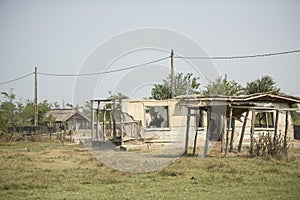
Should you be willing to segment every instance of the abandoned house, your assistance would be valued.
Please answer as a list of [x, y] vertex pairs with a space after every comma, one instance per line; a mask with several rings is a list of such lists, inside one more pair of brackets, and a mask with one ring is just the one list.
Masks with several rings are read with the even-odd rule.
[[[294, 139], [294, 131], [293, 122], [291, 118], [291, 112], [298, 110], [292, 108], [292, 105], [300, 103], [300, 98], [281, 94], [265, 93], [258, 94], [237, 96], [226, 96], [216, 95], [212, 96], [194, 95], [179, 96], [173, 99], [165, 100], [154, 100], [150, 99], [138, 100], [123, 99], [121, 100], [105, 100], [104, 103], [111, 103], [110, 109], [106, 109], [106, 105], [102, 106], [103, 100], [91, 100], [93, 109], [95, 102], [97, 102], [96, 114], [92, 114], [93, 116], [91, 120], [93, 124], [100, 119], [94, 120], [94, 116], [98, 116], [103, 111], [111, 113], [110, 118], [106, 123], [102, 122], [102, 127], [96, 127], [96, 133], [92, 130], [92, 140], [105, 140], [107, 135], [99, 130], [105, 130], [103, 124], [110, 123], [111, 133], [115, 138], [117, 130], [112, 127], [118, 127], [121, 137], [138, 138], [152, 138], [158, 141], [171, 142], [177, 141], [185, 143], [186, 150], [192, 143], [196, 149], [197, 144], [205, 144], [205, 150], [210, 142], [214, 142], [223, 138], [226, 142], [226, 150], [236, 148], [241, 149], [242, 145], [251, 145], [254, 137], [260, 134], [269, 133], [275, 135], [283, 135], [287, 138]], [[116, 113], [117, 109], [121, 113], [118, 118]], [[204, 151], [205, 156], [208, 152]]]
[[56, 128], [66, 130], [70, 130], [87, 129], [90, 125], [89, 119], [80, 112], [78, 110], [66, 109], [53, 109], [49, 111], [46, 114], [47, 117], [52, 116], [55, 120], [55, 124]]

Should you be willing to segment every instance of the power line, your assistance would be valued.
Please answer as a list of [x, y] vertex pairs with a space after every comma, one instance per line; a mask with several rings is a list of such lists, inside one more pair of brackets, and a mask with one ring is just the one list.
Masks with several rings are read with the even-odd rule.
[[288, 54], [299, 53], [300, 51], [300, 50], [289, 50], [291, 51], [286, 51], [271, 53], [257, 54], [253, 55], [235, 56], [214, 56], [210, 57], [200, 56], [174, 56], [174, 58], [187, 59], [207, 59], [222, 60], [239, 59], [255, 58], [258, 57], [265, 57], [281, 55]]
[[127, 67], [113, 70], [106, 71], [100, 72], [91, 73], [79, 74], [63, 74], [45, 73], [41, 72], [38, 74], [43, 75], [51, 76], [70, 77], [87, 76], [96, 75], [107, 74], [117, 72], [123, 71], [136, 68], [147, 65], [159, 62], [167, 59], [171, 57], [169, 56], [158, 59], [140, 64]]
[[14, 79], [0, 83], [0, 85], [1, 85], [13, 82], [19, 80], [23, 79], [34, 74], [33, 72], [32, 72], [28, 74]]
[[[294, 50], [277, 52], [273, 53], [256, 54], [252, 55], [236, 56], [214, 56], [210, 57], [200, 56], [174, 56], [174, 58], [185, 59], [213, 59], [218, 60], [216, 59], [222, 60], [239, 59], [243, 59], [261, 57], [277, 56], [278, 55], [290, 54], [299, 53], [300, 49], [298, 50]], [[118, 69], [100, 72], [91, 73], [79, 74], [63, 74], [47, 73], [39, 72], [38, 74], [42, 75], [51, 76], [69, 77], [88, 76], [95, 75], [106, 74], [123, 71], [136, 68], [147, 65], [162, 61], [170, 58], [172, 56], [167, 56], [165, 57], [140, 64], [127, 67]], [[0, 85], [2, 85], [20, 80], [30, 76], [34, 74], [34, 72], [30, 73], [22, 76], [11, 80], [0, 83]]]

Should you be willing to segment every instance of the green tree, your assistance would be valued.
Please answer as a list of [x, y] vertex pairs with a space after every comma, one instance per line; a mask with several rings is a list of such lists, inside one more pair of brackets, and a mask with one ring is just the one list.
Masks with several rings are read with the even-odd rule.
[[124, 94], [120, 93], [115, 94], [111, 91], [108, 92], [109, 96], [108, 99], [129, 99], [129, 97]]
[[[187, 95], [199, 93], [199, 89], [200, 85], [199, 81], [199, 77], [193, 77], [193, 73], [189, 73], [185, 75], [182, 73], [176, 73], [175, 76], [174, 82], [175, 88], [175, 96], [183, 95]], [[171, 75], [169, 75], [163, 82], [162, 84], [155, 84], [151, 92], [151, 98], [159, 100], [168, 99], [170, 99], [172, 95], [171, 96], [172, 91], [171, 84]]]
[[54, 102], [53, 101], [52, 106], [51, 108], [55, 109], [59, 109], [60, 107], [59, 103], [58, 102]]
[[16, 124], [16, 119], [15, 119], [17, 111], [17, 108], [14, 102], [16, 96], [13, 93], [13, 89], [11, 89], [9, 93], [5, 92], [1, 92], [5, 99], [5, 101], [1, 103], [0, 110], [0, 127], [2, 131], [6, 132], [8, 127], [11, 126], [15, 126]]
[[243, 87], [239, 84], [233, 80], [231, 81], [227, 80], [227, 76], [226, 74], [224, 78], [220, 77], [222, 76], [216, 78], [215, 81], [211, 81], [210, 79], [209, 83], [205, 86], [205, 90], [203, 92], [204, 95], [213, 95], [213, 94], [217, 95], [236, 96], [243, 94]]
[[51, 104], [47, 102], [49, 101], [45, 100], [44, 101], [39, 103], [38, 106], [38, 124], [41, 125], [46, 125], [48, 124], [48, 120], [45, 115], [51, 108]]
[[276, 93], [280, 92], [280, 89], [276, 87], [276, 83], [275, 82], [271, 76], [266, 75], [254, 81], [248, 82], [246, 83], [246, 87], [244, 88], [245, 94], [252, 94], [259, 93], [272, 92]]

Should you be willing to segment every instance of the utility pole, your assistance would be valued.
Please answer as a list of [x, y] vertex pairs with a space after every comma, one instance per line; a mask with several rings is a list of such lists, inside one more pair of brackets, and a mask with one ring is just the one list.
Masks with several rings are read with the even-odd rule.
[[172, 48], [171, 53], [171, 98], [174, 98], [175, 96], [175, 83], [174, 78], [175, 80], [174, 69], [174, 52]]
[[35, 128], [38, 124], [38, 111], [37, 96], [37, 67], [35, 67], [35, 76], [34, 91], [34, 126]]

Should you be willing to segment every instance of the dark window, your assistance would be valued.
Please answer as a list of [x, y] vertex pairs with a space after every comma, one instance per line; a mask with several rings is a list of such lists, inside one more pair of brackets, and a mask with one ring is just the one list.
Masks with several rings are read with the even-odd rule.
[[168, 106], [146, 106], [145, 109], [145, 118], [146, 128], [169, 128], [169, 123], [168, 110]]
[[274, 128], [274, 113], [272, 112], [259, 112], [261, 113], [257, 113], [255, 117], [255, 122], [254, 126], [258, 128]]

